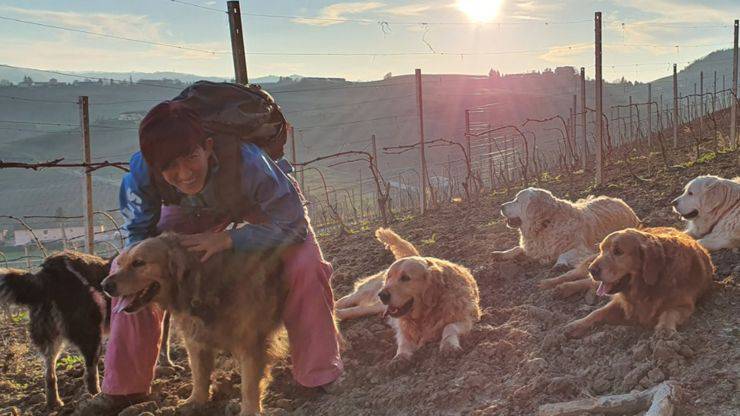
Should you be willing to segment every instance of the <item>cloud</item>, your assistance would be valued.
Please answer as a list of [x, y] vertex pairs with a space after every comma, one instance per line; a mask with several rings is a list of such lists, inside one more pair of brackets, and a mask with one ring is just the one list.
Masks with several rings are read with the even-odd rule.
[[148, 16], [142, 15], [98, 13], [63, 12], [47, 10], [37, 10], [6, 6], [0, 6], [0, 10], [13, 13], [20, 19], [31, 20], [41, 23], [73, 28], [91, 32], [104, 33], [121, 37], [144, 39], [152, 41], [161, 41], [163, 24], [151, 21]]
[[654, 23], [717, 23], [728, 24], [730, 18], [728, 15], [729, 10], [723, 10], [715, 5], [711, 6], [695, 3], [681, 3], [671, 0], [652, 0], [648, 2], [641, 0], [621, 0], [619, 3], [621, 7], [631, 8], [645, 14], [652, 14], [656, 16], [651, 19], [644, 20], [645, 23], [651, 22]]
[[[386, 4], [378, 2], [351, 2], [349, 3], [338, 3], [330, 5], [322, 9], [319, 14], [314, 18], [298, 18], [291, 20], [295, 23], [316, 26], [329, 26], [342, 23], [343, 22], [331, 19], [349, 19], [351, 15], [379, 9]], [[319, 20], [321, 19], [328, 19], [326, 20]]]
[[[118, 40], [109, 40], [87, 35], [53, 29], [43, 29], [39, 36], [10, 39], [8, 35], [4, 40], [14, 48], [0, 48], [0, 62], [8, 62], [22, 66], [72, 71], [93, 69], [105, 71], [142, 70], [174, 70], [191, 73], [193, 67], [199, 67], [208, 73], [229, 73], [231, 56], [227, 53], [210, 54], [194, 50], [180, 49], [157, 45], [148, 45]], [[163, 23], [152, 21], [148, 16], [125, 14], [68, 12], [24, 9], [16, 7], [0, 6], [2, 13], [24, 20], [135, 39], [172, 44], [188, 48], [212, 51], [229, 51], [228, 39], [186, 43], [172, 40], [173, 34]]]
[[[680, 3], [670, 0], [653, 0], [649, 2], [640, 0], [621, 0], [616, 4], [628, 10], [610, 13], [604, 16], [605, 31], [609, 31], [608, 37], [603, 46], [605, 53], [616, 54], [628, 54], [638, 56], [642, 59], [646, 56], [663, 57], [670, 56], [673, 60], [678, 59], [687, 51], [695, 51], [695, 48], [718, 48], [725, 44], [730, 47], [731, 16], [736, 15], [740, 8], [736, 6], [722, 9], [720, 6], [691, 3]], [[558, 64], [571, 64], [579, 60], [593, 60], [593, 41], [580, 44], [552, 47], [538, 58]], [[687, 26], [727, 26], [727, 32], [702, 29], [687, 31]], [[621, 16], [626, 13], [631, 14], [636, 11], [639, 18], [630, 19]]]
[[575, 57], [580, 57], [588, 53], [589, 54], [593, 53], [594, 43], [588, 42], [575, 44], [551, 47], [548, 51], [538, 57], [546, 61], [558, 64], [568, 64], [573, 62]]
[[500, 14], [505, 19], [536, 21], [545, 21], [552, 17], [553, 13], [563, 10], [564, 6], [561, 2], [551, 3], [544, 1], [505, 1], [503, 4], [503, 9]]
[[522, 13], [550, 13], [562, 10], [564, 5], [560, 2], [554, 3], [547, 3], [543, 1], [522, 1], [524, 2], [519, 1], [517, 2], [508, 2], [504, 4], [511, 5], [510, 9]]
[[[575, 44], [555, 46], [551, 47], [543, 54], [538, 56], [540, 59], [557, 64], [568, 65], [572, 65], [579, 60], [590, 60], [594, 59], [594, 42], [584, 42]], [[655, 54], [662, 49], [666, 49], [665, 53], [673, 52], [671, 47], [662, 48], [657, 48], [645, 45], [623, 44], [611, 44], [603, 43], [602, 48], [605, 55], [612, 54], [621, 54], [633, 52], [646, 52]]]
[[[625, 0], [618, 3], [624, 8], [637, 10], [641, 15], [649, 17], [635, 20], [621, 19], [619, 15], [612, 15], [605, 19], [609, 28], [619, 32], [623, 39], [624, 43], [640, 43], [651, 42], [666, 43], [666, 39], [672, 39], [668, 42], [675, 42], [676, 36], [685, 33], [686, 26], [697, 25], [727, 25], [729, 31], [731, 19], [730, 17], [740, 12], [740, 8], [724, 9], [719, 7], [693, 3], [680, 3], [668, 0], [653, 0], [649, 2], [638, 0]], [[708, 33], [696, 32], [691, 32], [692, 35], [706, 35]], [[692, 43], [698, 43], [697, 36], [692, 36]], [[704, 36], [702, 43], [712, 39]]]
[[[11, 14], [20, 19], [46, 24], [83, 30], [88, 32], [176, 45], [183, 49], [157, 45], [148, 45], [120, 40], [106, 40], [93, 36], [48, 28], [48, 36], [37, 36], [31, 39], [13, 39], [14, 51], [3, 50], [0, 55], [5, 56], [8, 61], [23, 62], [30, 66], [30, 61], [42, 67], [48, 67], [43, 61], [61, 63], [66, 67], [68, 62], [81, 61], [85, 58], [97, 63], [113, 63], [118, 56], [119, 62], [140, 62], [147, 59], [163, 59], [181, 61], [213, 62], [222, 58], [229, 49], [228, 40], [186, 43], [172, 40], [174, 33], [162, 23], [152, 21], [148, 16], [125, 14], [62, 12], [43, 10], [34, 10], [0, 5], [0, 11]], [[217, 51], [216, 55], [202, 51]]]
[[391, 15], [402, 16], [420, 16], [431, 11], [441, 10], [454, 7], [454, 4], [450, 4], [449, 1], [444, 2], [434, 1], [415, 3], [399, 6], [389, 7], [383, 10], [383, 12]]
[[[136, 71], [152, 72], [159, 71], [171, 71], [193, 73], [195, 68], [203, 75], [216, 75], [231, 74], [231, 57], [227, 55], [212, 55], [187, 51], [173, 54], [173, 49], [162, 47], [126, 48], [112, 48], [103, 46], [97, 43], [85, 43], [75, 42], [68, 33], [63, 35], [52, 40], [13, 40], [14, 48], [0, 48], [0, 62], [6, 62], [25, 67], [51, 69], [62, 71], [75, 71], [90, 70], [119, 72]], [[193, 47], [213, 48], [220, 45], [204, 43]]]

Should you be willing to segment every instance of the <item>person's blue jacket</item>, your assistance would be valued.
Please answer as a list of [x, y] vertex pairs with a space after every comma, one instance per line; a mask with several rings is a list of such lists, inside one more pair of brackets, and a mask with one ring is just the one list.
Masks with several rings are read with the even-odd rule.
[[[258, 207], [269, 218], [266, 223], [245, 225], [240, 228], [229, 230], [235, 250], [244, 251], [271, 248], [304, 241], [307, 237], [308, 227], [307, 215], [300, 196], [290, 179], [286, 175], [293, 170], [291, 165], [284, 160], [280, 160], [280, 166], [273, 161], [255, 144], [243, 144], [241, 148], [243, 169], [241, 187], [245, 207]], [[119, 199], [121, 211], [125, 219], [124, 229], [128, 232], [127, 245], [131, 244], [156, 235], [162, 202], [161, 198], [151, 179], [149, 167], [140, 152], [136, 152], [130, 159], [130, 172], [124, 175], [120, 189]], [[197, 196], [188, 196], [184, 195], [179, 205], [191, 209], [204, 208], [219, 210], [225, 207], [218, 207], [211, 179]], [[218, 172], [217, 164], [211, 167], [211, 177]]]

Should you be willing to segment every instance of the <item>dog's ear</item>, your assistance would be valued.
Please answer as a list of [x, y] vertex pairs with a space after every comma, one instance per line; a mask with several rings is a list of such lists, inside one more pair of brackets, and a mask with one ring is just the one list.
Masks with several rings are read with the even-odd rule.
[[557, 207], [554, 197], [548, 193], [542, 192], [537, 192], [532, 195], [524, 211], [525, 223], [528, 223], [531, 230], [535, 232], [540, 232], [550, 225], [552, 216], [556, 211]]
[[640, 251], [642, 254], [642, 264], [641, 277], [644, 282], [649, 285], [654, 285], [662, 278], [666, 265], [665, 253], [662, 245], [656, 237], [649, 235], [640, 243]]
[[719, 209], [724, 205], [728, 195], [728, 186], [721, 181], [717, 180], [705, 185], [702, 196], [701, 204], [706, 207], [708, 213], [711, 213]]
[[444, 271], [437, 265], [431, 265], [426, 270], [425, 274], [426, 286], [422, 295], [422, 303], [429, 308], [436, 306], [438, 302], [441, 290], [441, 285]]
[[181, 282], [185, 277], [187, 269], [187, 259], [184, 250], [179, 249], [175, 248], [171, 248], [168, 253], [169, 268], [170, 276], [172, 276], [176, 282]]
[[717, 215], [721, 215], [720, 211], [723, 207], [727, 207], [740, 200], [740, 187], [736, 186], [729, 182], [721, 179], [716, 179], [716, 180], [706, 185], [701, 202], [707, 208], [707, 212]]

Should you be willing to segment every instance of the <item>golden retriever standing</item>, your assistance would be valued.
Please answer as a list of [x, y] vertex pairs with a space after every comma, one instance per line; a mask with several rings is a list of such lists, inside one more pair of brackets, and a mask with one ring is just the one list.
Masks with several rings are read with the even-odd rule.
[[604, 196], [588, 198], [573, 202], [557, 198], [549, 191], [537, 188], [528, 188], [519, 192], [513, 201], [502, 204], [501, 213], [506, 218], [508, 227], [519, 229], [520, 241], [518, 246], [505, 251], [492, 253], [497, 260], [507, 260], [523, 254], [542, 263], [574, 267], [581, 261], [596, 252], [597, 244], [611, 232], [640, 225], [640, 221], [631, 208], [621, 200]]
[[698, 240], [700, 244], [710, 251], [714, 251], [724, 248], [740, 248], [740, 176], [731, 180], [709, 175], [697, 177], [687, 184], [682, 195], [672, 201], [673, 209], [688, 221], [687, 233]]
[[459, 337], [471, 330], [474, 323], [480, 318], [479, 293], [476, 281], [467, 268], [447, 261], [429, 257], [414, 256], [398, 260], [388, 269], [384, 286], [378, 296], [387, 307], [385, 315], [390, 316], [389, 324], [396, 330], [397, 352], [392, 363], [408, 362], [416, 350], [430, 341], [440, 340], [439, 348], [442, 353], [455, 353], [461, 349]]
[[229, 351], [241, 366], [241, 415], [251, 415], [261, 411], [261, 400], [265, 385], [269, 380], [269, 365], [271, 349], [278, 346], [275, 334], [281, 325], [282, 308], [287, 291], [281, 278], [282, 263], [277, 251], [245, 252], [226, 251], [216, 254], [203, 264], [180, 245], [177, 235], [166, 233], [156, 237], [145, 240], [122, 253], [117, 260], [119, 269], [104, 280], [102, 287], [110, 296], [123, 296], [124, 304], [123, 311], [133, 313], [150, 303], [155, 303], [170, 311], [181, 333], [188, 353], [193, 380], [193, 390], [185, 404], [202, 404], [209, 399], [210, 377], [214, 367], [215, 351], [220, 350]]
[[[342, 320], [351, 319], [384, 312], [387, 308], [381, 302], [378, 295], [382, 288], [384, 283], [387, 269], [368, 277], [362, 279], [357, 282], [352, 293], [336, 301], [335, 306], [335, 313], [337, 318]], [[403, 239], [390, 229], [386, 228], [378, 228], [375, 233], [376, 238], [386, 246], [393, 254], [396, 260], [407, 257], [414, 256], [419, 256], [417, 249], [409, 242]]]
[[581, 337], [592, 327], [601, 323], [616, 325], [631, 324], [653, 327], [662, 334], [669, 335], [693, 313], [697, 299], [710, 288], [714, 267], [707, 250], [686, 234], [673, 228], [661, 227], [641, 230], [629, 229], [609, 234], [600, 245], [600, 253], [590, 265], [589, 270], [593, 278], [598, 284], [597, 295], [613, 295], [610, 302], [581, 319], [572, 322], [566, 326], [566, 334], [571, 337]]

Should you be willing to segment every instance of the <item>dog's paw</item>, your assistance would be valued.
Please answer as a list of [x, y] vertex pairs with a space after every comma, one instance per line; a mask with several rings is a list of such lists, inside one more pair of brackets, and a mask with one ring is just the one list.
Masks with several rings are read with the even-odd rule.
[[569, 338], [581, 338], [586, 335], [590, 327], [580, 320], [577, 320], [565, 325], [564, 330], [565, 335]]
[[678, 334], [677, 330], [673, 328], [659, 327], [655, 327], [654, 337], [659, 340], [668, 340], [676, 338]]
[[580, 288], [572, 284], [572, 281], [567, 283], [560, 284], [555, 287], [554, 295], [559, 298], [567, 298], [572, 296], [582, 291]]
[[440, 344], [439, 349], [440, 355], [446, 358], [452, 358], [457, 357], [461, 355], [463, 351], [461, 347], [457, 344], [449, 341], [443, 340]]
[[542, 280], [538, 282], [537, 286], [541, 289], [550, 289], [554, 287], [558, 284], [558, 280], [555, 278], [548, 278]]
[[242, 405], [240, 410], [238, 414], [238, 416], [260, 416], [264, 414], [270, 414], [268, 413], [264, 413], [259, 409], [255, 410], [254, 408], [247, 408], [247, 406], [243, 405]]
[[392, 374], [403, 372], [409, 368], [413, 362], [411, 354], [397, 354], [386, 366], [387, 371]]
[[191, 394], [191, 396], [184, 400], [178, 403], [178, 407], [192, 407], [199, 406], [205, 404], [208, 400], [201, 397], [197, 397]]
[[558, 276], [569, 271], [572, 268], [567, 265], [563, 264], [557, 264], [550, 269], [550, 274], [553, 275]]
[[64, 402], [59, 398], [58, 398], [47, 401], [47, 409], [51, 410], [55, 409], [58, 409], [64, 406]]

